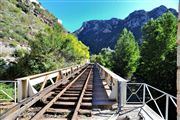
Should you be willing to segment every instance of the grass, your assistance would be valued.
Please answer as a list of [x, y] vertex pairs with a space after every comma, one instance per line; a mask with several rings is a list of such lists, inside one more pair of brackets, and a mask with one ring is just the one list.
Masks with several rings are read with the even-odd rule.
[[17, 7], [17, 1], [15, 0], [1, 0], [0, 3], [0, 27], [0, 41], [4, 41], [5, 40], [6, 42], [12, 40], [17, 41], [17, 43], [21, 44], [28, 43], [28, 41], [33, 40], [36, 34], [37, 33], [42, 30], [46, 27], [50, 27], [49, 26], [40, 20], [41, 19], [37, 17], [30, 12], [25, 13], [27, 12], [22, 11], [22, 9]]
[[0, 83], [0, 102], [2, 98], [3, 99], [9, 99], [6, 101], [10, 100], [11, 102], [11, 99], [6, 95], [2, 92], [2, 90], [7, 93], [7, 94], [13, 98], [14, 98], [14, 83]]

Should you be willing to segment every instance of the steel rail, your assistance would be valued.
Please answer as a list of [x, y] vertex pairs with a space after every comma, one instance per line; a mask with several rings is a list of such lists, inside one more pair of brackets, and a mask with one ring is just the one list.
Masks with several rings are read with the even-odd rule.
[[79, 111], [81, 103], [82, 103], [83, 97], [85, 93], [85, 91], [87, 87], [92, 71], [92, 67], [89, 73], [85, 83], [82, 91], [79, 99], [75, 109], [72, 117], [71, 120], [77, 120], [78, 111]]
[[58, 97], [59, 99], [65, 91], [72, 86], [73, 83], [77, 81], [80, 76], [87, 70], [87, 67], [84, 71], [83, 69], [83, 72], [82, 72], [71, 82], [59, 93], [44, 107], [34, 116], [33, 116], [32, 120], [39, 120], [37, 119], [41, 118], [48, 108], [49, 108], [53, 105], [56, 100], [57, 102]]

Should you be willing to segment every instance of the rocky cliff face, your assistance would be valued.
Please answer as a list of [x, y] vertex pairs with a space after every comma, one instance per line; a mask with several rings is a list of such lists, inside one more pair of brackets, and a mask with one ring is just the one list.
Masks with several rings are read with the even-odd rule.
[[109, 47], [113, 49], [117, 41], [117, 39], [121, 32], [123, 28], [126, 28], [132, 32], [133, 32], [134, 35], [138, 43], [140, 44], [142, 43], [141, 34], [141, 29], [144, 24], [151, 19], [155, 19], [162, 15], [164, 13], [168, 11], [171, 11], [176, 17], [178, 14], [176, 10], [171, 8], [169, 9], [164, 6], [160, 6], [148, 12], [147, 11], [141, 10], [135, 11], [130, 14], [124, 20], [115, 18], [113, 18], [109, 20], [92, 20], [84, 22], [82, 26], [77, 30], [74, 33], [84, 44], [90, 47], [90, 50], [92, 54], [97, 53], [103, 48], [105, 47]]

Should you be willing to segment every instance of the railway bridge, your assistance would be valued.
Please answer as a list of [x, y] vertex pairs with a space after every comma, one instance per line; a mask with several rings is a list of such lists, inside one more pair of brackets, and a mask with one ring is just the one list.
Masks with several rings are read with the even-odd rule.
[[[129, 119], [138, 120], [142, 119], [149, 120], [171, 120], [172, 116], [176, 116], [176, 109], [177, 105], [176, 101], [176, 97], [173, 96], [145, 83], [133, 83], [119, 76], [103, 66], [97, 63], [97, 64], [86, 63], [86, 64], [77, 65], [57, 70], [35, 75], [19, 78], [14, 81], [5, 81], [8, 82], [13, 82], [15, 86], [15, 91], [13, 97], [9, 96], [9, 97], [15, 104], [1, 114], [0, 117], [1, 120], [36, 120], [40, 119], [51, 120], [78, 120], [92, 120], [92, 119], [96, 120], [100, 119], [109, 120], [117, 120], [115, 119], [123, 120], [129, 118]], [[8, 96], [9, 95], [4, 91], [0, 91], [2, 92]]]

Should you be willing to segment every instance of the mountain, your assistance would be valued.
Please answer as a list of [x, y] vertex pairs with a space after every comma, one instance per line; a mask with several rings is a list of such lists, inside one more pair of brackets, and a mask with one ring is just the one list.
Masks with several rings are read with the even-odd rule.
[[124, 19], [113, 18], [109, 20], [92, 20], [84, 22], [83, 23], [81, 27], [73, 33], [78, 37], [79, 41], [80, 40], [86, 45], [90, 47], [90, 50], [91, 54], [95, 54], [99, 52], [102, 48], [106, 48], [109, 47], [113, 49], [117, 41], [117, 39], [121, 32], [123, 28], [127, 28], [129, 30], [134, 33], [135, 38], [140, 45], [142, 43], [141, 34], [141, 29], [144, 24], [151, 19], [155, 19], [162, 15], [164, 13], [168, 11], [170, 11], [176, 16], [178, 16], [178, 14], [176, 10], [171, 8], [169, 9], [162, 5], [150, 11], [140, 10], [135, 11], [131, 13]]

